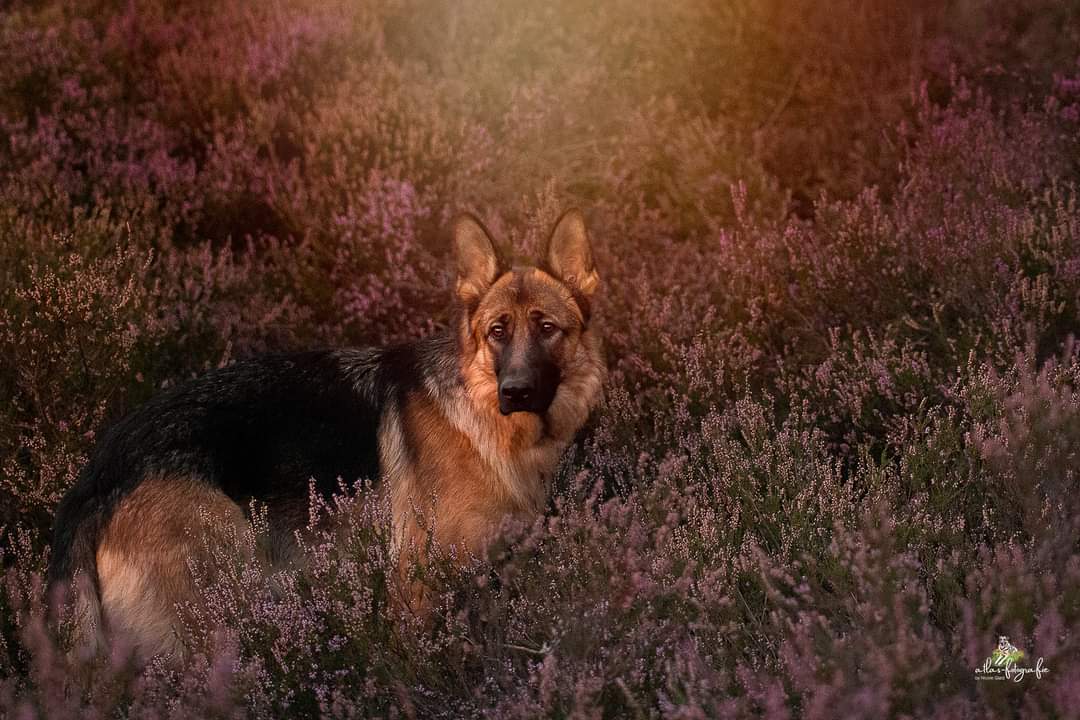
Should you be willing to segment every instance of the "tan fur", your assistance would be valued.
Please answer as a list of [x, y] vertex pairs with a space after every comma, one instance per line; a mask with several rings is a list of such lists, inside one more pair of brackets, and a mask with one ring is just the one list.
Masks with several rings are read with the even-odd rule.
[[123, 499], [105, 527], [97, 549], [97, 560], [102, 620], [110, 633], [122, 635], [134, 643], [139, 654], [145, 657], [160, 653], [175, 653], [181, 650], [177, 635], [177, 603], [190, 600], [195, 590], [187, 559], [197, 557], [203, 546], [204, 533], [217, 531], [229, 524], [243, 532], [248, 526], [242, 510], [219, 490], [192, 478], [160, 476], [147, 479]]
[[[592, 331], [584, 330], [582, 314], [567, 287], [539, 269], [527, 269], [505, 274], [490, 287], [476, 311], [460, 329], [464, 350], [461, 371], [465, 386], [450, 392], [434, 386], [408, 396], [401, 408], [387, 414], [381, 434], [381, 458], [396, 525], [396, 549], [423, 547], [428, 530], [416, 518], [434, 518], [433, 535], [439, 546], [477, 553], [482, 550], [506, 515], [530, 516], [543, 512], [553, 472], [562, 454], [598, 400], [605, 375], [599, 340]], [[521, 323], [535, 310], [557, 319], [566, 332], [559, 349], [563, 378], [545, 417], [530, 413], [501, 414], [498, 409], [497, 384], [491, 350], [482, 335], [491, 318], [514, 314]]]

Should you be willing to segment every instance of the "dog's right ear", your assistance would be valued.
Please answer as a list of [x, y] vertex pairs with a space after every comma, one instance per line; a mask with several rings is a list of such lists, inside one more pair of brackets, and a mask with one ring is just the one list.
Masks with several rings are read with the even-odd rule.
[[458, 216], [453, 223], [453, 242], [457, 268], [456, 294], [459, 300], [467, 307], [474, 306], [498, 276], [500, 261], [492, 239], [483, 224], [473, 215], [465, 213]]

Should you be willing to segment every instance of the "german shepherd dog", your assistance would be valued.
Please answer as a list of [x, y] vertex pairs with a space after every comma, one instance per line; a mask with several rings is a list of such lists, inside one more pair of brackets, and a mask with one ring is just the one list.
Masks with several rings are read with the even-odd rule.
[[272, 558], [289, 558], [295, 532], [308, 524], [309, 482], [324, 496], [359, 478], [375, 479], [374, 491], [385, 493], [392, 520], [392, 552], [425, 544], [429, 530], [416, 520], [416, 505], [430, 503], [434, 542], [480, 554], [505, 516], [543, 513], [551, 477], [560, 457], [600, 398], [605, 372], [599, 339], [590, 323], [590, 305], [599, 282], [582, 214], [571, 209], [555, 224], [543, 261], [535, 266], [506, 266], [487, 231], [473, 215], [456, 219], [452, 231], [457, 270], [454, 320], [447, 331], [410, 343], [385, 348], [328, 350], [262, 357], [221, 368], [157, 396], [105, 433], [79, 478], [57, 508], [48, 581], [51, 588], [74, 586], [83, 637], [97, 643], [104, 633], [125, 635], [143, 657], [184, 650], [178, 638], [177, 604], [194, 598], [193, 580], [187, 560], [201, 547], [197, 529], [209, 515], [244, 528], [252, 500], [268, 509]]

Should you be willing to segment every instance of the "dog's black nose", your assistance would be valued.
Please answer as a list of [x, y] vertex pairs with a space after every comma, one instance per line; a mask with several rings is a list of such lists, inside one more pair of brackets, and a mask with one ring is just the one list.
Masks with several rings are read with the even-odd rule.
[[541, 371], [518, 371], [507, 372], [499, 379], [498, 390], [499, 409], [504, 416], [519, 412], [545, 413], [552, 401], [557, 384], [557, 379], [547, 379]]
[[500, 388], [500, 392], [503, 400], [510, 404], [517, 406], [526, 405], [535, 392], [535, 388], [531, 384], [518, 381], [506, 381]]

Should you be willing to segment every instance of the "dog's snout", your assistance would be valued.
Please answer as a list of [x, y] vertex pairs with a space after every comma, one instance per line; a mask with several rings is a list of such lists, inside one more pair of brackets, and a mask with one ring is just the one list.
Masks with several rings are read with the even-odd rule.
[[535, 392], [535, 387], [526, 380], [519, 379], [504, 382], [501, 387], [500, 392], [505, 399], [512, 402], [526, 402]]
[[503, 378], [499, 384], [499, 402], [501, 413], [506, 414], [521, 411], [534, 411], [538, 394], [538, 390], [535, 380], [527, 373], [519, 374], [515, 373]]

